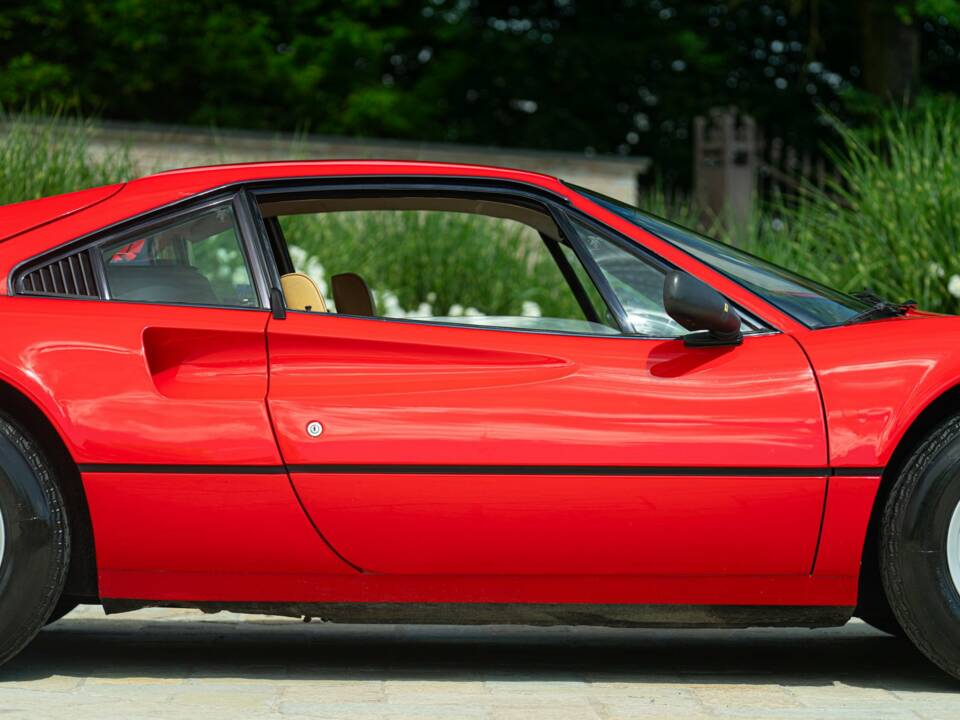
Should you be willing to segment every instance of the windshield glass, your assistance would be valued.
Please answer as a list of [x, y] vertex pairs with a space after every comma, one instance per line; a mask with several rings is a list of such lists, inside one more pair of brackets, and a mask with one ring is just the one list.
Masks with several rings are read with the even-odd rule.
[[729, 245], [711, 239], [621, 202], [586, 189], [569, 185], [589, 199], [658, 237], [680, 248], [753, 292], [785, 313], [811, 328], [834, 326], [849, 321], [868, 308], [868, 304], [856, 298], [825, 286]]

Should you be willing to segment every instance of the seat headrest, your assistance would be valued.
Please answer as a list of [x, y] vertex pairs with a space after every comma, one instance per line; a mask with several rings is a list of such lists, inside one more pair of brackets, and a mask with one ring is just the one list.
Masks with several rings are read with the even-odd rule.
[[371, 292], [365, 281], [358, 275], [354, 273], [344, 273], [332, 276], [331, 281], [334, 302], [338, 313], [368, 317], [376, 317], [374, 300]]
[[326, 312], [327, 310], [325, 302], [315, 282], [308, 276], [302, 273], [295, 272], [282, 275], [280, 279], [283, 292], [287, 307], [292, 310], [298, 310], [311, 312]]

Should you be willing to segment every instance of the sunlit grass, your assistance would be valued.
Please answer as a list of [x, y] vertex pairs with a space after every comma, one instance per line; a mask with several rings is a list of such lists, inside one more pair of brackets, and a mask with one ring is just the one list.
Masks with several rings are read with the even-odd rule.
[[357, 271], [382, 297], [377, 298], [382, 314], [454, 315], [477, 312], [487, 315], [527, 315], [536, 307], [545, 316], [582, 318], [573, 295], [536, 232], [520, 223], [464, 213], [399, 211], [360, 211], [286, 217], [282, 222], [286, 238], [311, 275], [322, 279], [321, 289], [326, 291], [331, 275]]
[[126, 152], [118, 152], [106, 157], [98, 157], [90, 152], [90, 142], [94, 127], [92, 123], [56, 114], [51, 116], [13, 115], [0, 112], [0, 204], [13, 203], [110, 183], [135, 177], [139, 172]]

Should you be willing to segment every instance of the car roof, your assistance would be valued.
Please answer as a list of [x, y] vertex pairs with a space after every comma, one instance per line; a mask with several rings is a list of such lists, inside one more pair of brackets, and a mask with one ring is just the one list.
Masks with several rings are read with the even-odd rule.
[[563, 186], [557, 178], [530, 171], [482, 165], [436, 162], [362, 159], [358, 160], [302, 160], [251, 162], [180, 168], [151, 174], [123, 183], [86, 189], [60, 195], [0, 206], [0, 242], [23, 234], [71, 215], [78, 214], [96, 205], [100, 206], [98, 214], [107, 223], [130, 217], [221, 187], [247, 182], [304, 178], [387, 176], [465, 177], [507, 180], [526, 183], [562, 192]]
[[6, 283], [6, 274], [18, 262], [70, 240], [206, 192], [238, 184], [261, 181], [319, 178], [406, 177], [451, 177], [511, 181], [529, 184], [560, 194], [570, 193], [557, 178], [535, 172], [482, 165], [437, 162], [359, 159], [355, 160], [297, 160], [238, 163], [176, 169], [148, 175], [122, 183], [0, 207], [0, 296]]
[[442, 176], [496, 179], [523, 182], [555, 190], [563, 187], [556, 177], [531, 171], [485, 165], [426, 161], [357, 159], [353, 160], [300, 160], [253, 162], [204, 166], [169, 170], [146, 176], [129, 182], [122, 192], [123, 196], [141, 192], [159, 195], [168, 191], [170, 202], [187, 194], [194, 194], [226, 185], [248, 181], [318, 177], [409, 176]]

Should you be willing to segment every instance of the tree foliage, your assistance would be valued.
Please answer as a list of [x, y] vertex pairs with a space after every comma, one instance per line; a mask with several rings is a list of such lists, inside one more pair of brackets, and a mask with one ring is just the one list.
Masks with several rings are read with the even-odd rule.
[[0, 11], [0, 101], [7, 109], [47, 104], [113, 119], [387, 137], [648, 155], [669, 175], [685, 176], [688, 170], [692, 119], [714, 105], [735, 105], [755, 116], [765, 127], [801, 145], [818, 143], [830, 133], [819, 117], [823, 107], [841, 116], [852, 106], [863, 107], [865, 60], [862, 51], [863, 6], [915, 29], [920, 39], [921, 87], [940, 92], [955, 90], [960, 40], [953, 24], [960, 16], [958, 0], [862, 0], [838, 3], [813, 0], [679, 2], [674, 0], [300, 0], [272, 4], [245, 0], [26, 0]]

